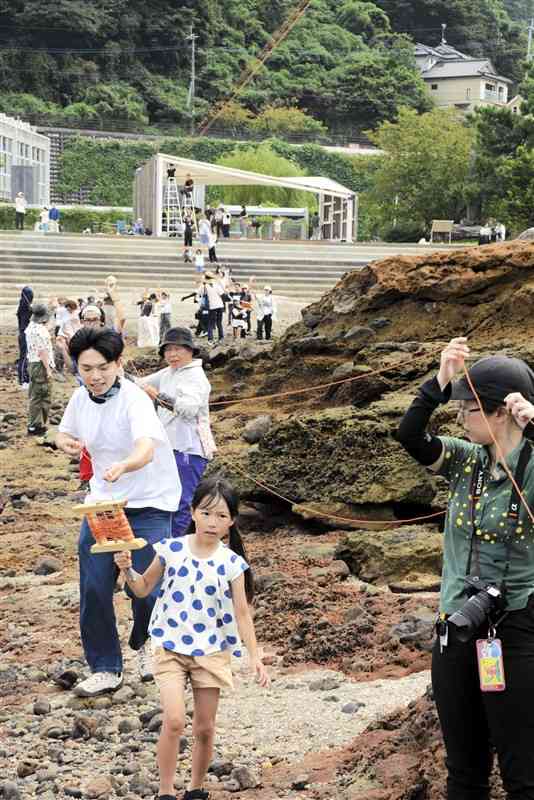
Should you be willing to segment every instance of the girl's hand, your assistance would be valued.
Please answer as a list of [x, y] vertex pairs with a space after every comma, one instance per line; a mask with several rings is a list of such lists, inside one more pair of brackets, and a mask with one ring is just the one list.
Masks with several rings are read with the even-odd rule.
[[68, 437], [68, 439], [66, 435], [61, 444], [61, 449], [69, 455], [74, 456], [80, 456], [84, 446], [83, 442], [73, 437]]
[[511, 415], [518, 426], [523, 430], [534, 417], [534, 405], [527, 400], [519, 393], [515, 392], [510, 394], [505, 397], [504, 401], [506, 408]]
[[256, 682], [261, 686], [259, 687], [265, 688], [270, 685], [270, 678], [266, 669], [262, 661], [258, 658], [250, 663], [250, 671], [254, 673]]
[[108, 482], [114, 482], [118, 480], [126, 471], [126, 466], [123, 462], [118, 462], [111, 465], [103, 474], [103, 478]]
[[452, 339], [442, 352], [440, 367], [437, 377], [438, 382], [442, 390], [450, 383], [458, 372], [462, 371], [465, 359], [469, 357], [470, 353], [466, 337], [458, 337]]
[[114, 553], [114, 561], [119, 569], [124, 570], [129, 569], [132, 565], [131, 551], [121, 551]]

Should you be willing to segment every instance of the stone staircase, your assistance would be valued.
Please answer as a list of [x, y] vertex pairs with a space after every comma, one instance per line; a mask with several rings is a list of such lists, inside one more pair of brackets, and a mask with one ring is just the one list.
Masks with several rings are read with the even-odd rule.
[[[189, 293], [196, 286], [194, 265], [183, 263], [181, 242], [177, 240], [109, 236], [44, 235], [27, 231], [22, 234], [6, 232], [0, 234], [0, 308], [11, 307], [17, 303], [21, 287], [26, 284], [32, 285], [37, 298], [52, 295], [82, 297], [96, 290], [101, 294], [106, 275], [112, 274], [116, 276], [122, 289], [128, 293], [137, 293], [143, 288], [166, 288], [176, 295]], [[230, 241], [220, 243], [217, 248], [219, 262], [230, 267], [237, 280], [247, 283], [252, 275], [258, 288], [268, 283], [277, 295], [308, 302], [318, 298], [333, 286], [347, 270], [358, 268], [369, 260], [355, 259], [353, 253], [342, 246], [323, 243], [279, 243], [248, 241]]]

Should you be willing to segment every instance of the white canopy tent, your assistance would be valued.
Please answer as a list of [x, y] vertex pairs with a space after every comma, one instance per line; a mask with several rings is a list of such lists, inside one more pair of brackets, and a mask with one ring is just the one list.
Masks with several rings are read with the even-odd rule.
[[248, 185], [289, 188], [310, 192], [319, 197], [319, 213], [323, 239], [351, 242], [357, 238], [357, 220], [358, 206], [356, 194], [340, 184], [328, 178], [318, 177], [276, 177], [158, 153], [136, 171], [134, 183], [134, 215], [143, 219], [146, 227], [150, 227], [156, 236], [163, 235], [162, 215], [163, 211], [163, 196], [167, 169], [170, 164], [174, 165], [177, 184], [183, 184], [188, 173], [192, 176], [195, 186], [194, 202], [197, 207], [204, 207], [204, 187], [209, 185], [232, 186]]

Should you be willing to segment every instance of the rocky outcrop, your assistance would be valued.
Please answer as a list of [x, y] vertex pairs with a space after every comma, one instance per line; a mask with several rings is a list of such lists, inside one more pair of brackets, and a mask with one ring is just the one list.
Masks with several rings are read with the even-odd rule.
[[403, 586], [414, 588], [435, 590], [439, 584], [442, 565], [442, 535], [429, 526], [404, 527], [400, 530], [382, 530], [374, 532], [360, 531], [348, 534], [339, 542], [334, 555], [348, 564], [350, 571], [363, 581], [391, 585], [398, 590]]

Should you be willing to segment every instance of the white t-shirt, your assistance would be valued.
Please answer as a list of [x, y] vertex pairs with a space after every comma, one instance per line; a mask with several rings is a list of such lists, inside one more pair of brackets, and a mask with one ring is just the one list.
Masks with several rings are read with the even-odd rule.
[[15, 208], [17, 213], [26, 213], [27, 203], [26, 199], [23, 197], [16, 197], [15, 200]]
[[[118, 394], [103, 403], [96, 403], [90, 398], [86, 387], [81, 387], [74, 392], [65, 410], [58, 430], [82, 441], [91, 456], [94, 474], [90, 481], [90, 492], [86, 499], [86, 503], [108, 500], [128, 500], [128, 507], [135, 508], [152, 507], [168, 511], [176, 511], [181, 493], [181, 486], [173, 452], [161, 422], [148, 395], [131, 381], [123, 379]], [[154, 456], [152, 461], [137, 471], [126, 473], [113, 483], [103, 480], [103, 473], [113, 464], [130, 456], [137, 440], [144, 437], [152, 438], [154, 445]]]
[[221, 294], [218, 287], [209, 283], [206, 283], [205, 288], [208, 297], [209, 309], [213, 310], [224, 307], [224, 304], [221, 298]]
[[223, 215], [222, 221], [224, 225], [230, 225], [231, 223], [232, 218], [230, 213], [226, 212]]
[[175, 539], [164, 539], [152, 545], [165, 569], [160, 590], [149, 624], [149, 633], [154, 644], [169, 650], [192, 656], [201, 656], [231, 649], [234, 656], [241, 656], [239, 636], [235, 619], [231, 587], [232, 582], [249, 567], [246, 561], [220, 542], [214, 553], [207, 559], [197, 558], [190, 549], [191, 535]]

